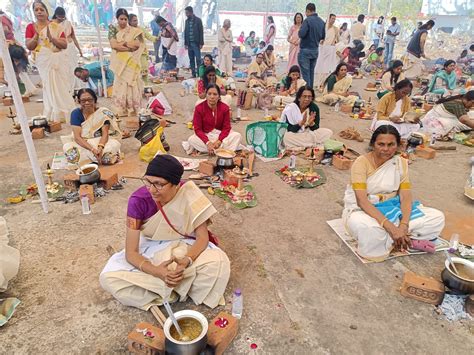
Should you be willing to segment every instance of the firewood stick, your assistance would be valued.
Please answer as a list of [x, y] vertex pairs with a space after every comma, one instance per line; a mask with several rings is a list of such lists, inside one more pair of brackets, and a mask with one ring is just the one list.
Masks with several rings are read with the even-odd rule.
[[437, 145], [433, 145], [429, 147], [435, 150], [457, 150], [457, 147], [455, 146], [449, 146]]
[[158, 306], [152, 306], [151, 305], [150, 310], [152, 314], [156, 319], [162, 328], [163, 328], [166, 318], [159, 308]]

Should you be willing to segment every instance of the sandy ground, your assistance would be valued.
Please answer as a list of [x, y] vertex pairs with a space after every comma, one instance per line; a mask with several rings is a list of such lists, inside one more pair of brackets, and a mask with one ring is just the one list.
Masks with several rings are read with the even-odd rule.
[[[251, 181], [258, 194], [258, 207], [238, 211], [214, 196], [209, 197], [219, 211], [213, 226], [232, 262], [232, 276], [225, 295], [229, 301], [234, 288], [242, 287], [245, 307], [238, 336], [229, 350], [229, 354], [304, 354], [337, 353], [367, 354], [424, 353], [439, 354], [472, 352], [474, 345], [474, 323], [450, 323], [437, 317], [432, 306], [402, 297], [399, 290], [404, 272], [408, 270], [439, 279], [444, 257], [438, 254], [401, 258], [379, 264], [363, 265], [330, 229], [325, 221], [340, 217], [344, 190], [350, 173], [324, 166], [329, 182], [315, 189], [295, 191], [281, 182], [273, 172], [287, 163], [287, 159], [271, 163], [256, 162], [256, 170], [261, 176]], [[137, 322], [144, 321], [154, 322], [151, 314], [121, 305], [100, 288], [98, 276], [109, 256], [106, 250], [108, 244], [119, 251], [124, 245], [127, 197], [140, 185], [130, 180], [124, 190], [112, 192], [92, 206], [92, 215], [84, 216], [78, 203], [70, 204], [52, 203], [50, 214], [44, 214], [39, 206], [27, 202], [17, 205], [1, 205], [0, 214], [6, 218], [10, 231], [11, 244], [21, 251], [21, 266], [6, 295], [18, 297], [22, 301], [11, 321], [0, 330], [0, 353], [121, 353], [126, 352], [126, 337]], [[434, 161], [417, 160], [411, 167], [414, 195], [426, 204], [467, 220], [474, 215], [473, 205], [461, 194], [469, 169], [468, 161], [473, 151], [457, 144], [457, 151], [440, 153]], [[14, 193], [21, 185], [34, 182], [22, 136], [9, 136], [10, 121], [2, 115], [0, 121], [1, 200]], [[178, 96], [179, 83], [162, 86], [175, 111], [171, 118], [179, 123], [166, 130], [173, 154], [184, 156], [180, 143], [192, 133], [183, 124], [191, 117], [195, 96]], [[369, 121], [355, 121], [321, 104], [322, 127], [329, 127], [336, 133], [349, 126], [356, 126], [367, 139]], [[60, 135], [71, 132], [67, 125], [63, 131], [34, 142], [43, 169], [56, 151], [61, 151]], [[127, 159], [121, 171], [131, 174], [142, 174], [146, 166], [137, 159], [138, 141], [131, 137], [122, 144]], [[175, 309], [199, 309], [210, 318], [222, 309], [211, 310], [189, 303], [174, 305]], [[29, 115], [39, 114], [42, 106], [33, 102], [26, 105]], [[363, 153], [368, 145], [346, 140], [349, 146]], [[365, 96], [365, 81], [355, 81], [354, 87]], [[263, 117], [263, 111], [252, 110], [247, 112], [253, 120]], [[234, 124], [234, 129], [244, 134], [246, 123]], [[258, 344], [257, 350], [250, 350], [250, 343]], [[230, 302], [224, 309], [230, 311]]]

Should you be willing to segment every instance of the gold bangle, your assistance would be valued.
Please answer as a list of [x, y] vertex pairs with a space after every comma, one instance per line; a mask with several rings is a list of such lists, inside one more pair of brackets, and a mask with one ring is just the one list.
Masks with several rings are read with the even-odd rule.
[[407, 222], [401, 222], [398, 224], [403, 225], [407, 225], [405, 226], [409, 227], [409, 223]]
[[380, 224], [381, 227], [384, 228], [384, 224], [388, 219], [389, 218], [384, 218]]
[[139, 270], [142, 272], [143, 272], [142, 267], [145, 262], [150, 262], [150, 260], [146, 258], [144, 258], [144, 261], [143, 259], [139, 266]]
[[105, 147], [106, 146], [102, 144], [98, 144], [98, 148], [100, 148], [104, 149]]

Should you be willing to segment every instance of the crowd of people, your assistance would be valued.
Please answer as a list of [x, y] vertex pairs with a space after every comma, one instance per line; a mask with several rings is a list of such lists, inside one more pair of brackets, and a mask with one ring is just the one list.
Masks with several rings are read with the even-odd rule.
[[[353, 105], [361, 96], [351, 89], [353, 76], [362, 71], [381, 82], [377, 95], [379, 99], [372, 125], [371, 152], [356, 159], [351, 172], [351, 184], [346, 191], [343, 217], [349, 231], [358, 238], [360, 255], [374, 259], [386, 257], [393, 247], [406, 248], [415, 240], [429, 240], [438, 236], [444, 225], [444, 214], [412, 201], [407, 162], [396, 153], [402, 141], [425, 125], [440, 138], [450, 133], [474, 129], [474, 119], [467, 113], [474, 105], [474, 91], [461, 91], [457, 81], [455, 60], [445, 61], [442, 69], [433, 74], [427, 90], [444, 98], [419, 122], [404, 122], [404, 115], [411, 110], [412, 80], [424, 72], [423, 61], [428, 33], [436, 24], [430, 19], [413, 33], [403, 61], [394, 57], [394, 51], [401, 28], [394, 16], [386, 29], [383, 16], [379, 18], [371, 31], [367, 31], [363, 14], [349, 27], [346, 22], [338, 29], [335, 14], [330, 14], [327, 23], [320, 18], [313, 3], [308, 3], [305, 13], [296, 13], [287, 38], [289, 46], [287, 71], [280, 81], [275, 53], [276, 26], [272, 16], [268, 16], [262, 43], [257, 39], [254, 31], [240, 34], [237, 41], [253, 59], [247, 70], [246, 89], [248, 93], [273, 94], [271, 104], [282, 109], [280, 121], [288, 126], [283, 138], [285, 149], [294, 150], [321, 147], [334, 135], [331, 130], [321, 126], [321, 112], [318, 105]], [[162, 61], [161, 75], [177, 70], [178, 62], [178, 42], [183, 41], [189, 59], [191, 76], [197, 95], [193, 116], [193, 134], [183, 143], [186, 153], [214, 155], [218, 149], [240, 150], [243, 137], [231, 128], [235, 89], [232, 55], [234, 43], [230, 19], [225, 19], [217, 33], [218, 63], [212, 54], [201, 55], [204, 44], [203, 22], [189, 5], [186, 9], [182, 37], [170, 20], [155, 12], [151, 34], [138, 24], [139, 14], [133, 14], [122, 8], [116, 9], [114, 23], [107, 16], [108, 34], [111, 50], [110, 63], [103, 68], [97, 62], [78, 67], [78, 58], [83, 55], [73, 27], [78, 23], [68, 8], [57, 7], [53, 14], [45, 3], [35, 0], [30, 6], [34, 17], [25, 29], [26, 46], [41, 78], [45, 116], [50, 120], [70, 120], [72, 135], [63, 141], [65, 154], [71, 162], [89, 159], [100, 164], [116, 164], [120, 159], [122, 133], [118, 121], [118, 116], [136, 116], [143, 105], [144, 84], [148, 79], [150, 58], [146, 49], [146, 39], [154, 44], [156, 62]], [[123, 304], [147, 309], [166, 300], [185, 300], [189, 297], [196, 303], [214, 307], [222, 303], [230, 271], [229, 260], [207, 228], [216, 210], [193, 182], [181, 183], [183, 168], [176, 159], [168, 155], [157, 155], [149, 164], [143, 180], [144, 186], [133, 193], [128, 202], [126, 249], [110, 258], [100, 277], [101, 285]], [[27, 90], [32, 85], [24, 74], [28, 63], [27, 53], [15, 40], [6, 16], [1, 15], [19, 81]], [[103, 81], [111, 89], [115, 108], [98, 107], [98, 97]], [[460, 55], [459, 65], [472, 69], [473, 50], [473, 46]], [[399, 210], [395, 218], [387, 212], [387, 204]], [[367, 35], [374, 45], [364, 53]], [[84, 2], [67, 2], [73, 8]]]

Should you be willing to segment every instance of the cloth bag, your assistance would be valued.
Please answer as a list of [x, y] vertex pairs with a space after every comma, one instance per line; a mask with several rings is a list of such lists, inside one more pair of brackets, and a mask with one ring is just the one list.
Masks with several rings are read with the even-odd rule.
[[153, 139], [146, 144], [141, 147], [139, 151], [139, 158], [143, 161], [149, 163], [155, 156], [159, 151], [166, 155], [166, 150], [165, 150], [161, 141], [161, 136], [163, 133], [163, 127], [159, 127], [156, 132], [156, 134]]
[[266, 122], [262, 121], [260, 122], [255, 122], [248, 125], [246, 129], [246, 135], [247, 143], [253, 146], [256, 153], [268, 158], [273, 158], [278, 156], [283, 149], [283, 138], [287, 130], [287, 123], [268, 121]]

